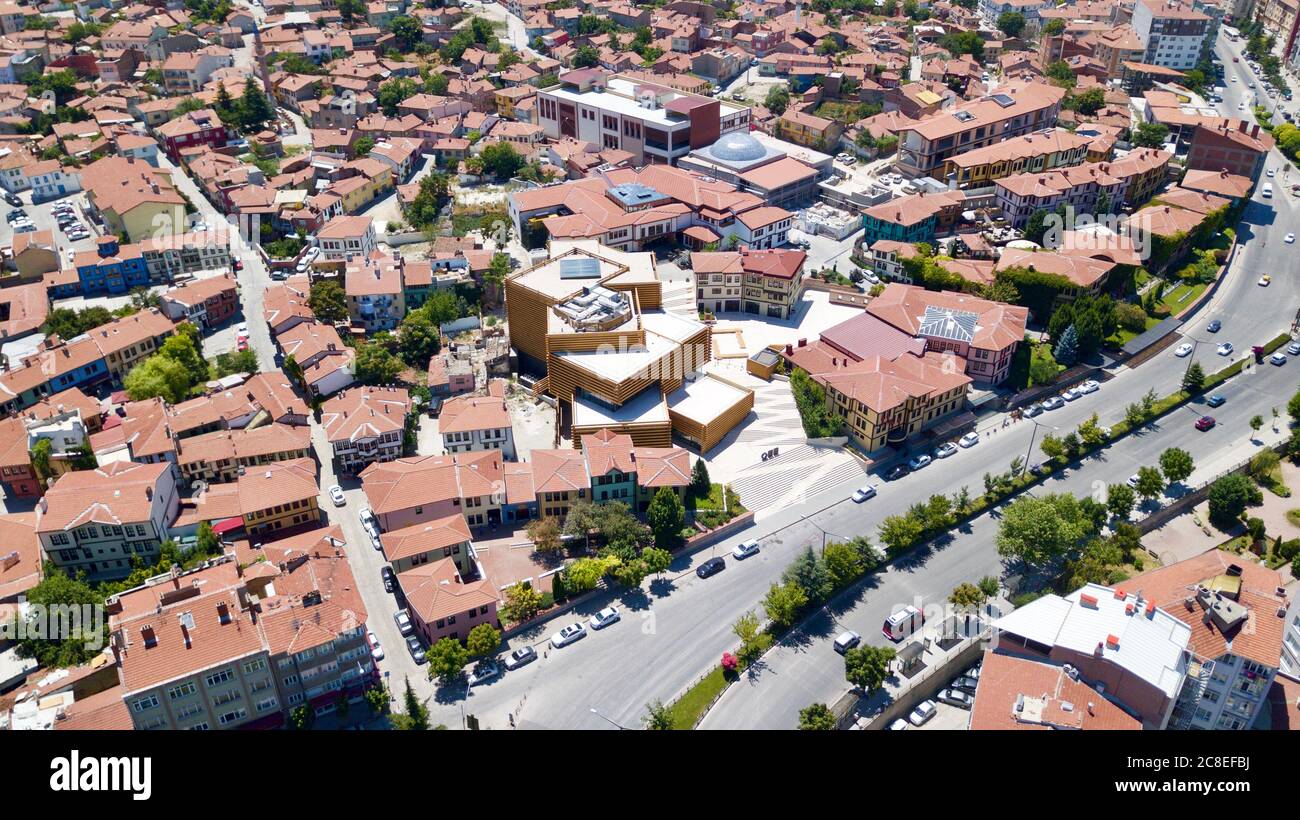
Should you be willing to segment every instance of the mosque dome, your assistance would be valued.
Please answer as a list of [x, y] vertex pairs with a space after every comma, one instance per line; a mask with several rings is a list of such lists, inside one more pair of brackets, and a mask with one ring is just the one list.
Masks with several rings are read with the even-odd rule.
[[742, 162], [760, 159], [766, 155], [766, 150], [760, 142], [751, 134], [744, 132], [734, 132], [723, 136], [711, 147], [711, 153], [720, 160], [734, 162]]

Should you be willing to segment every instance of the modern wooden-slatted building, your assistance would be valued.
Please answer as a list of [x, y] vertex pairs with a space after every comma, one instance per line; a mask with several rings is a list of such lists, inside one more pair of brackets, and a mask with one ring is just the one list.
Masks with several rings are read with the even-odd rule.
[[[523, 370], [541, 377], [536, 390], [558, 398], [561, 427], [569, 426], [575, 448], [582, 448], [582, 437], [603, 429], [630, 436], [638, 447], [669, 447], [675, 431], [708, 450], [752, 410], [753, 392], [702, 373], [701, 368], [713, 357], [709, 325], [661, 309], [661, 287], [652, 253], [628, 253], [599, 245], [594, 239], [551, 243], [551, 258], [506, 279], [506, 300], [511, 338]], [[698, 397], [706, 393], [723, 404], [706, 408]], [[688, 409], [674, 409], [677, 403], [688, 405]]]

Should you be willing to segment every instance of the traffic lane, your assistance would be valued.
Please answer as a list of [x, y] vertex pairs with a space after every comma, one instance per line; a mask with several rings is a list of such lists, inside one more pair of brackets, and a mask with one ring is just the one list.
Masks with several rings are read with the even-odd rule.
[[[792, 728], [799, 708], [816, 701], [831, 702], [848, 687], [843, 677], [843, 663], [832, 647], [834, 637], [846, 628], [859, 632], [869, 644], [887, 645], [879, 626], [890, 613], [907, 604], [941, 602], [955, 585], [987, 575], [1001, 575], [1004, 567], [996, 551], [997, 523], [990, 512], [949, 536], [894, 564], [869, 579], [848, 598], [816, 616], [809, 625], [768, 654], [754, 675], [746, 675], [720, 699], [703, 725], [714, 728]], [[1186, 406], [1063, 473], [1054, 475], [1032, 492], [1069, 492], [1076, 495], [1097, 493], [1108, 482], [1123, 481], [1141, 465], [1156, 465], [1160, 452], [1173, 445], [1187, 448], [1201, 464], [1191, 483], [1230, 466], [1249, 432], [1248, 419], [1257, 413], [1267, 416], [1270, 403], [1283, 400], [1294, 387], [1294, 377], [1271, 365], [1272, 370], [1234, 378], [1220, 391], [1229, 399], [1220, 409], [1223, 423], [1204, 434], [1191, 425], [1200, 412], [1196, 403]], [[915, 569], [919, 566], [925, 570], [923, 578]]]
[[882, 624], [893, 612], [907, 605], [923, 606], [944, 601], [952, 588], [963, 582], [974, 582], [987, 575], [1000, 576], [1004, 567], [996, 549], [997, 521], [989, 514], [978, 517], [952, 539], [924, 548], [925, 577], [920, 579], [912, 569], [910, 560], [901, 561], [863, 579], [848, 595], [821, 610], [796, 633], [790, 635], [728, 689], [699, 726], [703, 729], [795, 729], [800, 709], [814, 702], [833, 703], [849, 686], [845, 678], [843, 657], [834, 650], [834, 638], [848, 629], [860, 634], [865, 645], [900, 647], [883, 635]]

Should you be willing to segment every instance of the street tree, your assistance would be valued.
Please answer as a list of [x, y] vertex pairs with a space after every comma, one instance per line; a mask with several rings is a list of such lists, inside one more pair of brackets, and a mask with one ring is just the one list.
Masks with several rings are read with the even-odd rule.
[[1154, 500], [1161, 496], [1166, 486], [1165, 479], [1159, 468], [1151, 466], [1142, 466], [1137, 473], [1137, 481], [1134, 488], [1138, 496], [1146, 500]]
[[1107, 493], [1106, 506], [1110, 514], [1121, 520], [1127, 520], [1136, 502], [1136, 495], [1133, 489], [1126, 484], [1120, 483], [1115, 483], [1107, 485]]
[[1182, 380], [1181, 389], [1188, 394], [1195, 394], [1200, 392], [1204, 386], [1206, 375], [1201, 365], [1197, 362], [1193, 362], [1184, 373]]
[[646, 705], [647, 714], [641, 719], [646, 730], [672, 730], [675, 726], [671, 710], [659, 700], [654, 700]]
[[783, 582], [796, 584], [803, 592], [807, 601], [820, 602], [828, 598], [833, 590], [833, 583], [831, 575], [824, 562], [810, 546], [805, 551], [795, 558], [782, 574]]
[[836, 721], [832, 711], [823, 703], [814, 703], [800, 710], [799, 715], [799, 729], [807, 731], [830, 731], [835, 729]]
[[1167, 448], [1159, 457], [1159, 466], [1165, 478], [1172, 484], [1182, 482], [1189, 478], [1194, 470], [1194, 460], [1191, 454], [1180, 448]]
[[506, 590], [504, 602], [499, 609], [499, 613], [502, 619], [509, 623], [520, 623], [530, 620], [536, 616], [540, 610], [543, 599], [542, 593], [531, 586], [518, 581]]
[[1015, 558], [1030, 566], [1041, 567], [1069, 556], [1092, 530], [1092, 523], [1085, 515], [1077, 498], [1069, 494], [1048, 494], [1041, 496], [1021, 496], [1003, 508], [1003, 515], [996, 538], [998, 552], [1002, 557]]
[[755, 661], [771, 646], [772, 640], [771, 634], [761, 628], [761, 624], [757, 615], [753, 610], [749, 610], [737, 619], [733, 626], [733, 632], [739, 639], [741, 644], [737, 654], [742, 661], [747, 665]]
[[436, 680], [444, 685], [454, 682], [460, 675], [469, 658], [469, 653], [459, 640], [446, 636], [431, 646], [427, 652], [428, 672], [430, 680]]
[[469, 632], [466, 641], [466, 647], [470, 656], [475, 657], [483, 657], [493, 654], [500, 646], [502, 635], [500, 631], [487, 622], [474, 626]]
[[780, 584], [772, 583], [762, 603], [765, 612], [772, 623], [781, 628], [792, 626], [809, 599], [807, 594], [796, 582], [788, 580]]
[[889, 675], [889, 665], [897, 655], [894, 647], [882, 647], [867, 645], [862, 645], [848, 650], [844, 655], [846, 680], [869, 696], [881, 687]]
[[963, 582], [953, 589], [948, 597], [948, 601], [955, 606], [965, 608], [972, 608], [980, 606], [987, 600], [987, 595], [977, 586], [968, 582]]

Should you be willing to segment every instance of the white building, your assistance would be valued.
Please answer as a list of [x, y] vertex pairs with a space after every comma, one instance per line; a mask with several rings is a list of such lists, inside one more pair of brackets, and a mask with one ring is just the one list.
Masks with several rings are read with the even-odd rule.
[[1198, 63], [1206, 38], [1212, 34], [1211, 18], [1190, 5], [1174, 0], [1138, 0], [1134, 8], [1131, 25], [1145, 49], [1143, 62], [1178, 70], [1190, 70]]
[[500, 450], [505, 460], [515, 460], [516, 454], [510, 415], [504, 397], [497, 395], [483, 396], [463, 396], [445, 400], [439, 414], [439, 431], [442, 437], [444, 449], [448, 454], [473, 451]]
[[406, 419], [411, 407], [408, 390], [398, 388], [365, 386], [345, 390], [324, 403], [322, 407], [321, 424], [329, 441], [339, 469], [348, 474], [358, 473], [370, 463], [392, 461], [402, 456]]

